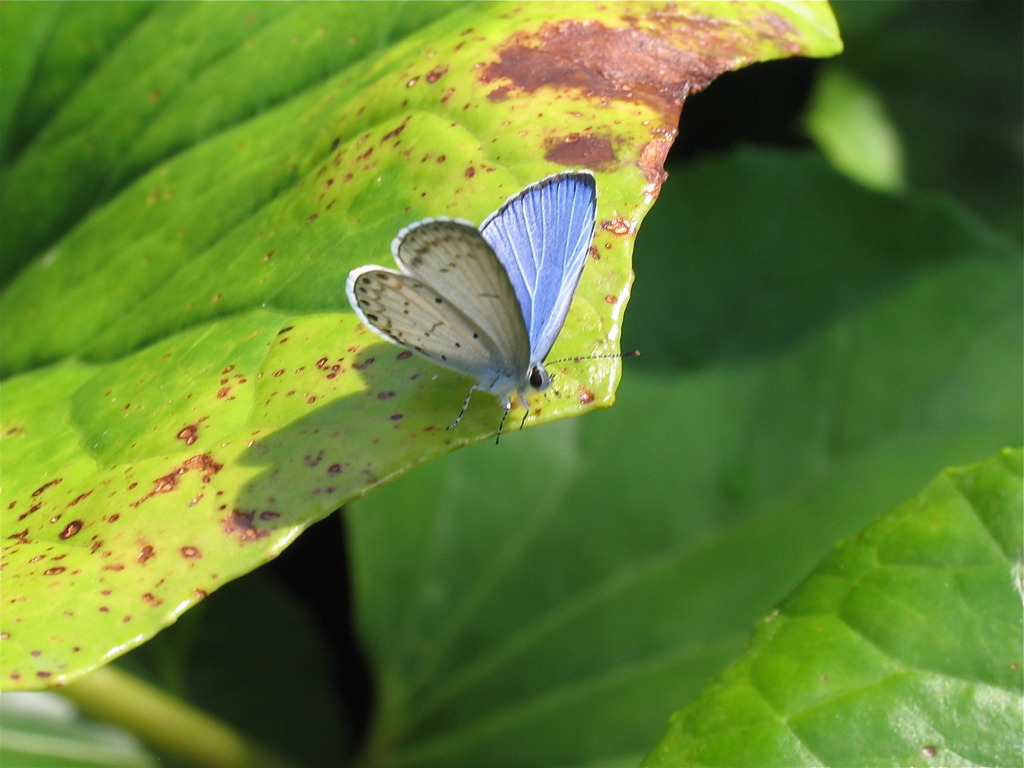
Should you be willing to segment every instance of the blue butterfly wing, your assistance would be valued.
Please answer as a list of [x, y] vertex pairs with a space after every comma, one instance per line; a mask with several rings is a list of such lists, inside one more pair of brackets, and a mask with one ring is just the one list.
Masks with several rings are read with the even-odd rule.
[[527, 327], [530, 344], [531, 362], [542, 362], [549, 352], [564, 323], [593, 239], [596, 220], [596, 182], [590, 171], [574, 170], [551, 175], [527, 187], [511, 198], [481, 225], [481, 234], [494, 250], [509, 276]]

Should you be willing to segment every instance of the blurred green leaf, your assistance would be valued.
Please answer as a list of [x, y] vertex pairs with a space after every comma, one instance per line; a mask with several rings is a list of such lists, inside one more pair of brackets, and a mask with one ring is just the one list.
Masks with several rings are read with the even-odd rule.
[[843, 70], [866, 84], [880, 100], [902, 139], [908, 182], [914, 188], [946, 189], [988, 223], [1020, 243], [1024, 235], [1024, 99], [1024, 43], [1019, 33], [1024, 25], [1024, 4], [996, 2], [944, 3], [895, 2], [877, 3], [836, 2], [834, 6], [847, 45], [841, 60]]
[[[712, 18], [701, 4], [191, 4], [5, 6], [5, 20], [26, 33], [24, 49], [11, 52], [17, 87], [0, 95], [19, 104], [0, 108], [13, 137], [0, 185], [6, 283], [2, 304], [5, 578], [3, 686], [32, 689], [67, 682], [148, 639], [208, 593], [276, 555], [310, 524], [354, 497], [427, 460], [494, 433], [499, 409], [475, 403], [455, 434], [440, 429], [457, 411], [471, 382], [384, 343], [361, 327], [343, 300], [344, 278], [352, 267], [383, 259], [397, 229], [427, 215], [457, 215], [477, 221], [525, 184], [563, 167], [592, 167], [600, 180], [599, 234], [555, 356], [615, 352], [629, 287], [632, 237], [658, 190], [684, 95], [730, 69], [764, 58], [835, 53], [840, 45], [828, 5], [763, 2], [719, 7]], [[534, 403], [530, 425], [611, 405], [618, 378], [618, 361], [596, 360], [562, 374], [562, 398]]]
[[827, 68], [816, 83], [814, 96], [806, 117], [807, 130], [836, 168], [870, 189], [882, 192], [898, 192], [906, 187], [900, 138], [886, 113], [883, 105], [871, 88], [839, 67]]
[[968, 468], [947, 471], [921, 493], [840, 546], [780, 608], [764, 619], [745, 654], [674, 719], [667, 735], [644, 766], [706, 765], [1013, 765], [1022, 762], [1022, 667], [1020, 587], [1022, 555], [1020, 451], [1005, 451], [1001, 456]]
[[[664, 722], [740, 652], [752, 625], [799, 583], [836, 543], [917, 491], [942, 467], [981, 458], [1021, 439], [1021, 266], [1017, 251], [948, 200], [914, 194], [899, 202], [852, 184], [812, 155], [748, 150], [674, 172], [638, 239], [638, 277], [624, 344], [645, 351], [628, 365], [615, 408], [582, 421], [563, 423], [453, 455], [374, 493], [349, 509], [361, 630], [379, 681], [379, 712], [365, 756], [367, 763], [400, 766], [607, 765], [639, 762], [664, 732]], [[980, 598], [1002, 605], [1000, 592]]]
[[152, 768], [159, 763], [131, 734], [107, 724], [82, 716], [77, 707], [58, 694], [50, 692], [10, 692], [0, 695], [0, 764], [14, 768], [85, 768], [92, 765], [101, 768]]

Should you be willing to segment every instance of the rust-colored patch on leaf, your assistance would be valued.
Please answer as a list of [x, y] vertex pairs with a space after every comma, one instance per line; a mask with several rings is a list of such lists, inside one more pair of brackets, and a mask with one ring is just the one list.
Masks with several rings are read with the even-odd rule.
[[584, 135], [574, 133], [562, 139], [548, 139], [545, 159], [567, 166], [583, 166], [597, 170], [604, 166], [611, 170], [615, 163], [616, 159], [611, 140], [607, 137], [588, 133]]
[[[679, 7], [671, 3], [644, 16], [622, 15], [623, 26], [607, 26], [599, 22], [570, 19], [543, 24], [535, 30], [516, 32], [496, 47], [496, 59], [481, 67], [479, 78], [489, 87], [488, 99], [499, 102], [546, 87], [573, 92], [595, 103], [621, 101], [644, 103], [661, 117], [660, 124], [651, 127], [662, 135], [643, 148], [636, 162], [651, 183], [654, 195], [664, 178], [663, 161], [674, 135], [685, 97], [704, 88], [719, 75], [755, 58], [756, 44], [751, 44], [750, 35], [788, 46], [794, 54], [801, 52], [799, 42], [792, 37], [795, 31], [783, 19], [767, 14], [745, 29], [746, 35], [738, 34], [734, 23], [695, 12], [692, 5]], [[594, 154], [610, 154], [611, 147], [582, 146], [574, 150], [569, 145], [549, 148], [547, 159], [568, 165], [589, 165]], [[612, 157], [597, 162], [611, 162]]]
[[641, 150], [638, 165], [644, 172], [648, 181], [657, 191], [662, 185], [669, 175], [664, 169], [664, 163], [671, 147], [678, 133], [676, 129], [661, 128], [654, 130], [655, 138], [643, 146]]
[[706, 85], [720, 71], [693, 50], [702, 50], [679, 16], [656, 32], [639, 26], [637, 19], [627, 27], [609, 28], [599, 23], [568, 20], [542, 25], [537, 31], [515, 33], [498, 52], [498, 60], [483, 68], [481, 77], [485, 83], [501, 80], [491, 92], [490, 99], [504, 100], [517, 90], [532, 92], [543, 86], [577, 89], [592, 98], [640, 100], [654, 108], [667, 122], [676, 123], [688, 84]]

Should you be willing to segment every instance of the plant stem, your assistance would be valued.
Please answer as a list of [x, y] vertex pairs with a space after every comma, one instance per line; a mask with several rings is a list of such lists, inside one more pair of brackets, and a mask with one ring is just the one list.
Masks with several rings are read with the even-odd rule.
[[130, 674], [110, 666], [106, 666], [62, 689], [61, 693], [78, 705], [85, 714], [123, 727], [165, 754], [178, 758], [185, 764], [227, 768], [295, 768], [293, 763], [260, 747], [221, 721], [191, 706]]

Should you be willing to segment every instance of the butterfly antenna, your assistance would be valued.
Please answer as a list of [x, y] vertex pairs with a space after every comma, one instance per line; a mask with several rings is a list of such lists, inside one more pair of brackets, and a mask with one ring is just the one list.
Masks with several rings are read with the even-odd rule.
[[455, 428], [460, 422], [467, 410], [473, 391], [478, 388], [474, 386], [470, 388], [470, 389], [463, 403], [460, 411], [455, 420], [445, 428], [449, 430]]
[[639, 349], [627, 352], [569, 357], [551, 361], [546, 361], [544, 365], [552, 365], [567, 362], [578, 362], [586, 360], [622, 358], [631, 357], [637, 357], [641, 355]]

